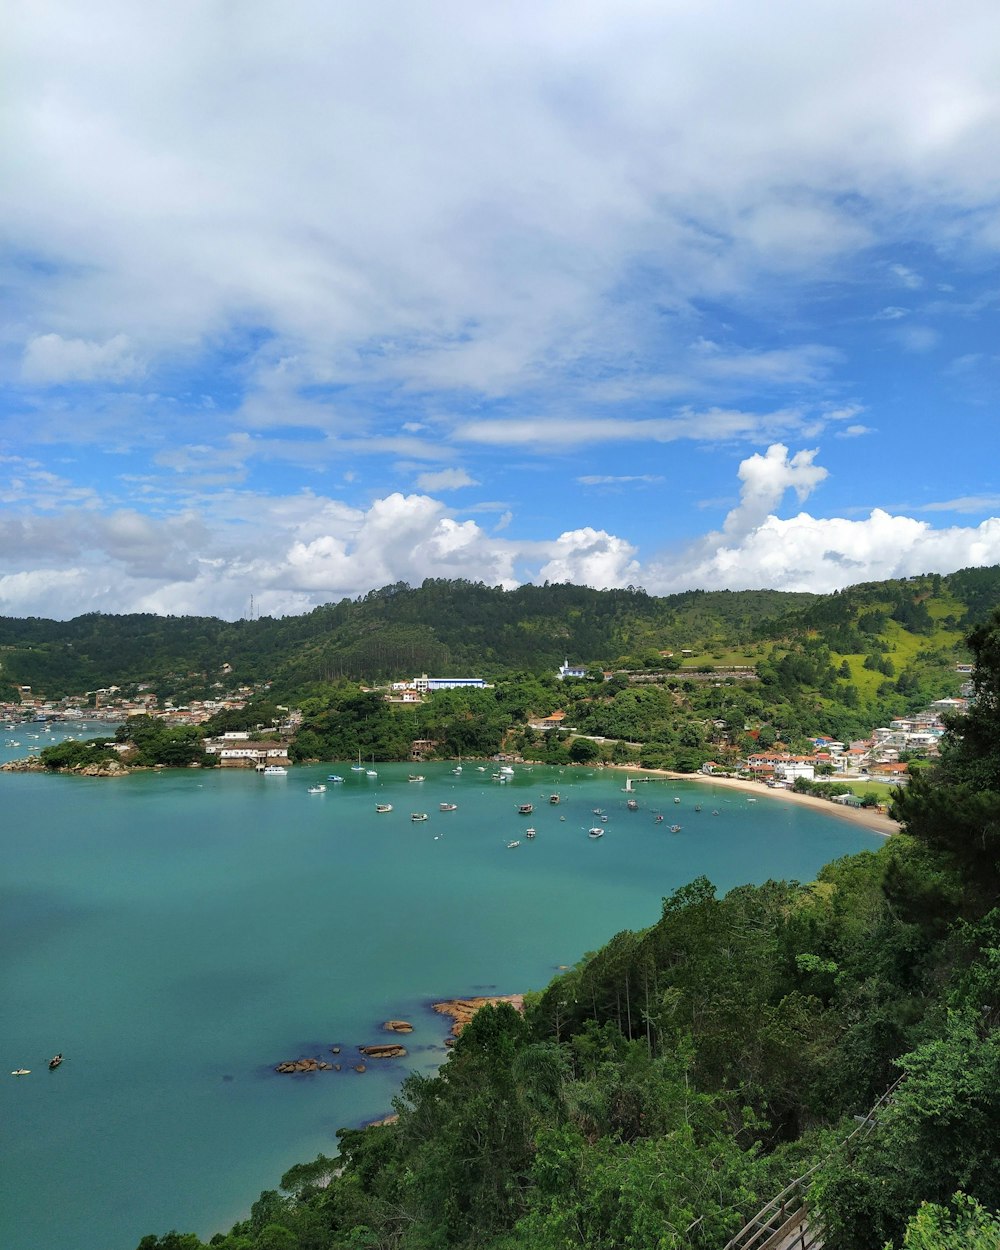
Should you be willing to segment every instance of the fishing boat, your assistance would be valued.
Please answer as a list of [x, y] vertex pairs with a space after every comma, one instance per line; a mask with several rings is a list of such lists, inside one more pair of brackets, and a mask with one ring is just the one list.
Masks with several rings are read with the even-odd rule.
[[424, 812], [413, 812], [410, 817], [411, 821], [416, 823], [428, 821], [428, 814]]
[[588, 831], [588, 836], [592, 839], [597, 839], [603, 836], [605, 831], [601, 826], [590, 827]]
[[536, 830], [532, 827], [528, 827], [525, 831], [525, 837], [528, 839], [534, 839], [536, 835]]
[[375, 808], [376, 812], [382, 814], [390, 812], [393, 810], [392, 805], [388, 803], [378, 803]]
[[60, 1066], [63, 1061], [63, 1055], [59, 1052], [49, 1060], [48, 1066], [49, 1070], [53, 1070]]
[[533, 804], [529, 803], [519, 804], [517, 809], [519, 815], [530, 815], [533, 811]]
[[439, 810], [442, 812], [449, 812], [457, 809], [458, 804], [443, 802], [439, 804]]

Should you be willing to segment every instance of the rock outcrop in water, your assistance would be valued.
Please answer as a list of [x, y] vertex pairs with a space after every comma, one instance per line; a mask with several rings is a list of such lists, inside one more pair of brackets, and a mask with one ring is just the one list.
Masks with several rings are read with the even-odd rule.
[[370, 1058], [380, 1059], [405, 1057], [407, 1053], [406, 1048], [398, 1044], [386, 1044], [382, 1045], [363, 1045], [358, 1047], [360, 1052]]

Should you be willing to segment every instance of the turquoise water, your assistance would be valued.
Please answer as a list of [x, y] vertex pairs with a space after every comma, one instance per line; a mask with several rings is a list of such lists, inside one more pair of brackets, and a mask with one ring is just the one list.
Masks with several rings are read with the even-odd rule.
[[[428, 1008], [437, 998], [543, 987], [561, 964], [570, 964], [623, 928], [642, 927], [658, 918], [662, 895], [703, 872], [721, 889], [774, 876], [809, 879], [828, 859], [879, 845], [882, 839], [844, 821], [763, 796], [756, 802], [697, 783], [654, 782], [637, 787], [638, 813], [625, 811], [622, 773], [535, 768], [500, 786], [468, 763], [456, 778], [448, 765], [421, 765], [427, 781], [409, 784], [406, 765], [380, 765], [377, 780], [337, 767], [348, 780], [316, 796], [306, 790], [332, 767], [295, 768], [283, 779], [240, 770], [150, 772], [118, 780], [0, 774], [2, 1050], [0, 1057], [0, 1245], [11, 1250], [130, 1250], [147, 1231], [224, 1231], [291, 1164], [335, 1149], [335, 1129], [385, 1114], [404, 1074], [441, 1063], [445, 1022]], [[407, 1060], [350, 1071], [356, 1045], [385, 1040], [379, 1024], [392, 1016], [414, 1021]], [[339, 1043], [346, 1071], [291, 1078], [271, 1072], [280, 1060], [321, 1054]], [[587, 839], [595, 806], [608, 812], [605, 838]], [[47, 1072], [47, 1059], [58, 1050], [67, 1056], [60, 1070]], [[506, 849], [529, 823], [539, 835]], [[392, 802], [392, 814], [375, 815], [376, 800]], [[523, 801], [536, 804], [530, 819], [515, 813]], [[411, 823], [412, 810], [427, 811], [427, 823]], [[21, 1079], [6, 1074], [22, 1065], [33, 1071]], [[459, 804], [456, 812], [439, 813], [442, 800]]]

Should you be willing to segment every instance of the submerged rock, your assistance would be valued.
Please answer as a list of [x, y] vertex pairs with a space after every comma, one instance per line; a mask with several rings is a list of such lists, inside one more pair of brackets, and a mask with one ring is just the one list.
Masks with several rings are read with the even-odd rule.
[[390, 1020], [383, 1023], [383, 1029], [397, 1033], [411, 1033], [413, 1030], [413, 1025], [407, 1021], [399, 1020]]

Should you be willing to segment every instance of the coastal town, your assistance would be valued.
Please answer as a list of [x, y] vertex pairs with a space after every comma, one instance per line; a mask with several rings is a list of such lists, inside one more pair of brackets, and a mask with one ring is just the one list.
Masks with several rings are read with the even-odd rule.
[[[811, 750], [794, 752], [778, 740], [765, 749], [737, 752], [731, 739], [732, 726], [721, 718], [704, 724], [706, 747], [717, 746], [717, 758], [705, 759], [695, 770], [704, 776], [740, 778], [775, 790], [817, 791], [839, 803], [856, 806], [865, 801], [844, 782], [907, 784], [911, 763], [934, 760], [949, 717], [965, 713], [973, 692], [969, 664], [956, 664], [961, 694], [935, 699], [925, 708], [874, 727], [868, 737], [845, 742], [821, 734], [810, 737]], [[53, 701], [37, 695], [29, 686], [19, 688], [20, 701], [0, 704], [0, 716], [9, 735], [26, 722], [42, 728], [34, 734], [27, 760], [12, 761], [5, 768], [44, 766], [38, 755], [44, 746], [43, 730], [58, 725], [92, 735], [103, 726], [116, 727], [116, 740], [105, 743], [120, 759], [108, 771], [119, 776], [138, 761], [135, 743], [121, 725], [154, 721], [165, 727], [207, 727], [228, 713], [242, 713], [267, 696], [269, 685], [225, 687], [230, 665], [222, 665], [217, 698], [193, 699], [180, 705], [158, 699], [151, 687], [124, 691], [116, 685]], [[278, 705], [271, 722], [198, 735], [198, 754], [183, 761], [227, 768], [288, 769], [298, 758], [291, 747], [304, 718], [300, 708]], [[441, 692], [489, 692], [495, 688], [479, 676], [430, 676], [425, 673], [410, 679], [361, 688], [362, 692], [380, 697], [388, 706], [409, 707], [426, 704]], [[598, 767], [610, 761], [607, 752], [615, 746], [632, 754], [631, 762], [641, 766], [644, 743], [585, 733], [566, 723], [566, 714], [559, 706], [527, 716], [524, 726], [540, 743], [551, 735], [568, 744], [590, 742], [597, 749], [587, 762]], [[648, 680], [648, 674], [622, 674], [570, 664], [567, 658], [554, 675], [558, 682], [612, 681], [617, 675], [636, 685]], [[440, 755], [441, 742], [421, 736], [410, 741], [409, 759], [419, 761]], [[494, 756], [515, 763], [530, 757], [513, 748]], [[743, 727], [746, 741], [755, 742], [761, 729], [747, 721]], [[716, 686], [733, 679], [729, 672], [714, 674]], [[20, 745], [9, 736], [5, 746]]]

